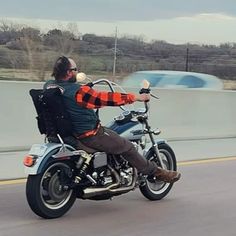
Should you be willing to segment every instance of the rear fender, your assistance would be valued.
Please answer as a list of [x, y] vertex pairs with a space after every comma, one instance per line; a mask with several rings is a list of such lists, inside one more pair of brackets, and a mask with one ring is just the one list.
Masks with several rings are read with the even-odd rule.
[[[25, 165], [25, 173], [28, 175], [36, 175], [41, 173], [44, 169], [48, 162], [56, 159], [56, 158], [52, 156], [56, 154], [61, 150], [62, 146], [62, 144], [58, 143], [48, 143], [44, 144], [33, 144], [29, 152], [29, 155], [36, 157], [36, 159], [35, 164], [31, 167], [26, 167]], [[75, 150], [72, 146], [65, 144], [65, 148], [63, 152], [65, 153], [64, 157], [68, 156], [67, 153]]]

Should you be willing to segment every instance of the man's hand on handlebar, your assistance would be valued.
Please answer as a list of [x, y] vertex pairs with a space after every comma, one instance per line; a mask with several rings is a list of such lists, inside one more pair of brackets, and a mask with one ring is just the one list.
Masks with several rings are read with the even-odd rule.
[[146, 102], [148, 102], [150, 99], [150, 94], [143, 93], [141, 94], [135, 94], [135, 101]]

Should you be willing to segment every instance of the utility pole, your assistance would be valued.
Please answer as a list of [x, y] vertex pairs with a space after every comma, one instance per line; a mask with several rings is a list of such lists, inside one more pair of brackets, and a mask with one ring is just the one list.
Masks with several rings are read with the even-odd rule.
[[113, 78], [115, 76], [116, 72], [116, 62], [117, 56], [116, 58], [117, 50], [117, 28], [116, 26], [115, 35], [115, 43], [114, 52], [113, 67]]
[[187, 48], [186, 57], [186, 66], [185, 71], [188, 71], [189, 69], [189, 64], [188, 66], [189, 62], [189, 48]]

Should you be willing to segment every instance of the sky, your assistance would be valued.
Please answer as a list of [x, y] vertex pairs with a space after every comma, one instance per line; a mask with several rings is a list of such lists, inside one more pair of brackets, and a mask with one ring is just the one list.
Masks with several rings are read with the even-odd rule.
[[217, 45], [221, 43], [236, 42], [236, 0], [41, 0], [37, 1], [31, 0], [0, 0], [0, 20], [9, 20], [14, 22], [28, 24], [40, 28], [43, 32], [53, 28], [66, 28], [69, 22], [77, 26], [75, 30], [82, 34], [91, 33], [110, 36], [114, 35], [117, 26], [118, 31], [118, 38], [125, 35], [134, 36], [142, 36], [146, 41], [157, 40], [163, 40], [168, 42], [177, 44], [186, 43], [213, 44]]

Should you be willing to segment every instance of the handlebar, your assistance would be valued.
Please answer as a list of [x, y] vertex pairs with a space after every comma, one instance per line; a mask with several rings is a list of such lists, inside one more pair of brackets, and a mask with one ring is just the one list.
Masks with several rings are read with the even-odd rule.
[[[143, 85], [139, 92], [139, 94], [150, 94], [150, 83], [146, 80], [144, 80], [142, 85]], [[144, 101], [145, 109], [145, 113], [147, 113], [149, 109], [149, 101]]]
[[[106, 79], [101, 79], [97, 80], [91, 83], [94, 85], [101, 83], [104, 83], [105, 82], [109, 87], [112, 92], [115, 92], [115, 90], [113, 86], [114, 85], [118, 87], [125, 93], [127, 93], [123, 88], [114, 82], [110, 81]], [[127, 111], [124, 106], [120, 106], [120, 107], [123, 111]]]
[[[115, 90], [113, 86], [114, 85], [118, 87], [125, 93], [127, 93], [123, 88], [114, 82], [112, 82], [106, 79], [101, 79], [97, 80], [93, 82], [91, 82], [92, 86], [97, 84], [106, 83], [109, 87], [112, 92], [115, 92]], [[153, 97], [157, 99], [159, 98], [152, 94], [151, 93], [151, 91], [149, 82], [145, 80], [144, 82], [143, 80], [143, 85], [139, 92], [140, 94], [144, 93], [149, 94]], [[145, 101], [144, 103], [145, 107], [145, 112], [142, 113], [147, 113], [149, 110], [149, 101]], [[126, 109], [122, 106], [119, 107], [124, 111], [127, 111], [127, 109]]]
[[112, 92], [116, 92], [115, 91], [112, 85], [112, 84], [109, 80], [105, 79], [100, 79], [91, 83], [94, 85], [105, 82], [109, 87], [110, 88]]

